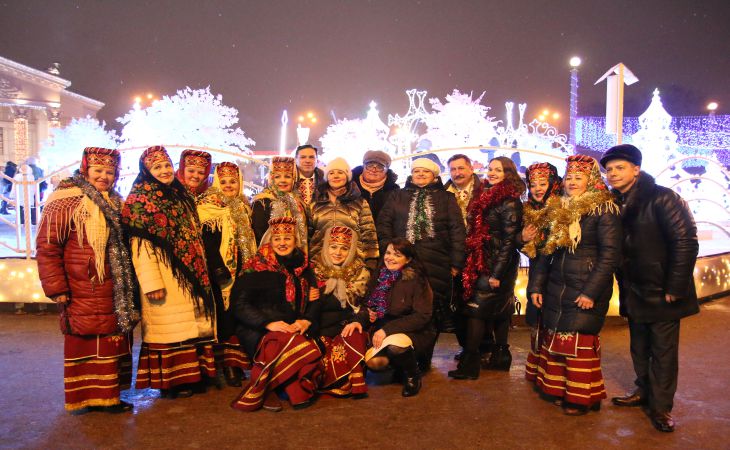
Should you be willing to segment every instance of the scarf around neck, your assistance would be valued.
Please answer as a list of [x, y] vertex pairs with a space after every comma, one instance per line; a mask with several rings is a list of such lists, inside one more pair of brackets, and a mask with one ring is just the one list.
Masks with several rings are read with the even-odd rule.
[[[280, 261], [271, 245], [267, 243], [260, 246], [254, 257], [247, 261], [243, 269], [248, 272], [262, 272], [267, 271], [279, 273], [285, 275], [285, 294], [286, 300], [296, 312], [304, 313], [308, 301], [316, 300], [318, 297], [311, 294], [308, 280], [300, 275], [307, 269], [309, 263], [305, 254], [300, 253], [297, 248], [293, 251], [299, 253], [292, 256], [301, 258], [301, 264], [297, 264], [289, 269], [283, 264]], [[301, 303], [297, 306], [297, 284], [294, 278], [296, 276], [299, 282]]]
[[122, 210], [122, 220], [131, 238], [138, 238], [149, 242], [156, 257], [171, 268], [173, 276], [182, 290], [191, 296], [198, 307], [202, 307], [208, 318], [214, 310], [214, 305], [197, 214], [194, 201], [186, 188], [176, 179], [168, 186], [156, 180], [140, 161], [140, 172], [135, 180]]
[[383, 266], [380, 270], [375, 288], [367, 298], [365, 302], [368, 308], [376, 313], [377, 319], [381, 319], [386, 315], [388, 303], [387, 305], [388, 296], [395, 282], [401, 278], [402, 270], [392, 271]]
[[469, 225], [465, 244], [467, 255], [462, 278], [465, 300], [470, 299], [475, 284], [478, 278], [483, 275], [490, 276], [491, 270], [485, 262], [490, 255], [486, 254], [491, 237], [488, 217], [488, 211], [500, 205], [508, 199], [519, 199], [520, 194], [513, 184], [506, 182], [502, 182], [490, 187], [484, 182], [474, 191], [472, 200], [467, 209], [467, 218]]
[[251, 209], [245, 196], [240, 194], [232, 198], [226, 196], [218, 189], [214, 181], [213, 186], [206, 191], [198, 201], [197, 209], [201, 223], [201, 227], [210, 227], [211, 231], [221, 231], [221, 243], [219, 249], [220, 254], [233, 279], [235, 279], [239, 268], [256, 253], [256, 242], [251, 224]]
[[94, 251], [95, 267], [99, 283], [103, 282], [106, 275], [104, 268], [107, 260], [111, 269], [113, 302], [118, 329], [123, 333], [130, 332], [140, 317], [134, 306], [137, 293], [137, 283], [128, 246], [122, 229], [120, 212], [121, 204], [121, 196], [115, 191], [102, 193], [92, 186], [81, 173], [77, 170], [71, 178], [63, 180], [51, 195], [44, 209], [39, 228], [45, 225], [50, 227], [51, 223], [55, 223], [57, 236], [66, 236], [75, 229], [79, 245], [83, 245], [84, 238]]

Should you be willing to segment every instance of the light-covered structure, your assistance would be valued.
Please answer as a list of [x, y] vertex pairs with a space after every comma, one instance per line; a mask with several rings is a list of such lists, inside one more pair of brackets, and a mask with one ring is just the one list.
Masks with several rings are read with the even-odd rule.
[[61, 78], [58, 64], [54, 63], [45, 71], [35, 69], [0, 56], [0, 164], [4, 165], [6, 161], [20, 162], [32, 156], [39, 156], [39, 147], [49, 136], [49, 130], [67, 125], [73, 118], [95, 117], [98, 111], [104, 106], [103, 102], [69, 91], [71, 81]]

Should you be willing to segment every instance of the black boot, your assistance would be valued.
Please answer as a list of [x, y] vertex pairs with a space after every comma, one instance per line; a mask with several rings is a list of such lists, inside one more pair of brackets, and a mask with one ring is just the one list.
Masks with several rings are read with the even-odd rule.
[[225, 366], [223, 371], [227, 385], [233, 387], [241, 387], [242, 384], [241, 379], [241, 369], [237, 367], [231, 367]]
[[509, 345], [496, 345], [491, 355], [485, 368], [489, 370], [508, 371], [510, 370], [512, 359], [511, 353], [509, 349]]
[[391, 364], [402, 371], [403, 375], [403, 382], [402, 397], [409, 397], [417, 395], [421, 388], [421, 375], [414, 350], [411, 348], [403, 352], [398, 353], [392, 352], [388, 352], [389, 359]]
[[470, 352], [468, 353], [464, 353], [462, 358], [456, 370], [449, 371], [448, 376], [455, 379], [470, 379], [474, 380], [478, 379], [480, 370], [480, 354], [477, 352]]

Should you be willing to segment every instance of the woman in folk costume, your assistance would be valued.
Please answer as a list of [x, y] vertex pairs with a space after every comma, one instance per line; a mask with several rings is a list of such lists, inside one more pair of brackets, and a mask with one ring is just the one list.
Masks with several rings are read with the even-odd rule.
[[495, 370], [509, 370], [512, 359], [508, 343], [508, 335], [511, 317], [514, 309], [514, 290], [519, 264], [518, 237], [522, 228], [522, 206], [520, 198], [526, 187], [518, 174], [514, 163], [507, 157], [498, 157], [489, 162], [486, 183], [482, 183], [476, 191], [467, 209], [468, 234], [466, 239], [467, 257], [462, 278], [464, 293], [461, 311], [467, 318], [465, 350], [456, 370], [450, 371], [448, 375], [456, 379], [475, 379], [479, 377], [481, 361], [479, 346], [486, 333], [494, 332], [495, 344], [485, 368]]
[[211, 170], [212, 160], [211, 155], [204, 151], [186, 149], [181, 154], [178, 168], [175, 174], [176, 178], [191, 192], [195, 199], [204, 192], [209, 186], [208, 178]]
[[357, 242], [366, 264], [374, 270], [379, 256], [378, 241], [375, 225], [368, 203], [361, 195], [357, 186], [352, 180], [352, 173], [348, 164], [343, 158], [335, 158], [325, 167], [324, 174], [326, 183], [320, 184], [317, 188], [310, 206], [309, 225], [309, 231], [310, 237], [309, 248], [311, 255], [316, 255], [324, 248], [325, 232], [334, 225], [346, 226], [356, 232], [359, 238]]
[[216, 366], [219, 377], [223, 375], [228, 386], [240, 387], [244, 369], [250, 369], [250, 360], [239, 344], [235, 332], [235, 318], [230, 303], [230, 293], [235, 279], [242, 273], [244, 264], [256, 253], [256, 244], [250, 221], [251, 210], [247, 199], [243, 192], [243, 181], [240, 169], [235, 163], [224, 162], [216, 165], [212, 186], [198, 198], [197, 207], [202, 227], [202, 234], [213, 293], [216, 301], [216, 332], [218, 344], [213, 345], [216, 355]]
[[[455, 332], [453, 312], [451, 307], [453, 288], [453, 277], [459, 274], [464, 263], [465, 228], [463, 218], [454, 194], [446, 191], [440, 177], [440, 166], [430, 159], [422, 157], [412, 161], [412, 172], [403, 189], [392, 192], [378, 215], [377, 226], [380, 248], [384, 248], [390, 240], [396, 237], [404, 237], [414, 244], [420, 260], [424, 264], [433, 293], [434, 319], [437, 329], [441, 332]], [[427, 366], [430, 361], [430, 357], [424, 362]]]
[[113, 188], [119, 174], [120, 154], [117, 150], [89, 147], [84, 150], [80, 169], [70, 178], [63, 180], [48, 200], [39, 226], [36, 244], [39, 275], [45, 295], [59, 304], [61, 312], [61, 330], [64, 335], [64, 364], [65, 408], [72, 412], [88, 407], [114, 412], [130, 411], [133, 405], [120, 400], [120, 389], [128, 387], [131, 382], [131, 332], [139, 314], [134, 309], [136, 285], [130, 254], [123, 235], [120, 213], [122, 198]]
[[402, 396], [408, 397], [417, 395], [421, 387], [421, 373], [418, 360], [422, 361], [432, 355], [437, 336], [436, 330], [432, 321], [433, 305], [433, 295], [424, 267], [417, 256], [415, 245], [404, 238], [395, 238], [385, 246], [385, 251], [378, 268], [377, 277], [371, 277], [364, 303], [365, 308], [361, 308], [358, 314], [358, 324], [348, 325], [344, 331], [366, 327], [371, 331], [372, 346], [366, 353], [365, 360], [368, 367], [374, 370], [382, 369], [389, 365], [402, 374], [403, 382]]
[[[526, 174], [526, 180], [528, 187], [528, 201], [523, 204], [523, 219], [524, 227], [521, 234], [521, 251], [530, 258], [530, 268], [536, 264], [538, 248], [544, 245], [545, 239], [549, 231], [547, 220], [547, 210], [545, 206], [548, 200], [554, 196], [558, 197], [562, 195], [562, 179], [559, 175], [556, 167], [549, 163], [537, 163], [528, 167]], [[537, 376], [539, 356], [541, 345], [541, 317], [539, 311], [529, 300], [526, 306], [525, 318], [526, 322], [531, 328], [531, 347], [527, 354], [525, 378], [529, 381], [536, 381]]]
[[296, 178], [296, 169], [295, 160], [290, 157], [273, 157], [268, 178], [268, 186], [253, 198], [252, 224], [257, 244], [261, 245], [265, 234], [269, 228], [269, 220], [273, 218], [290, 217], [295, 218], [297, 236], [303, 251], [307, 254], [307, 223], [305, 207], [298, 194], [293, 191], [294, 182]]
[[320, 392], [336, 396], [351, 396], [357, 399], [367, 397], [367, 392], [363, 370], [363, 364], [366, 347], [366, 336], [362, 331], [362, 326], [356, 320], [356, 314], [361, 310], [360, 301], [365, 293], [370, 274], [358, 249], [358, 234], [350, 228], [342, 226], [334, 226], [325, 231], [322, 249], [314, 258], [313, 265], [320, 291], [320, 305], [319, 330], [320, 340], [326, 350], [323, 358], [324, 372], [320, 385]]
[[590, 409], [598, 411], [602, 399], [606, 396], [600, 364], [600, 343], [599, 334], [604, 322], [612, 292], [613, 274], [620, 262], [622, 231], [618, 208], [603, 181], [596, 160], [586, 155], [568, 156], [564, 185], [565, 194], [561, 197], [553, 197], [548, 200], [546, 218], [549, 231], [543, 242], [537, 239], [538, 256], [530, 275], [527, 291], [535, 306], [542, 310], [542, 320], [545, 331], [538, 364], [537, 385], [543, 395], [561, 405], [566, 415], [583, 415]]
[[280, 411], [282, 406], [277, 393], [285, 393], [295, 409], [306, 408], [313, 403], [316, 386], [321, 374], [321, 352], [315, 340], [308, 336], [316, 331], [316, 323], [319, 316], [319, 291], [306, 254], [299, 247], [296, 219], [290, 217], [271, 218], [269, 231], [270, 241], [262, 244], [254, 257], [247, 262], [244, 268], [245, 273], [235, 281], [231, 296], [231, 301], [238, 324], [237, 334], [247, 353], [254, 356], [250, 382], [232, 403], [232, 408], [244, 411], [253, 411], [262, 408], [272, 411]]
[[160, 389], [163, 396], [170, 398], [190, 396], [202, 383], [201, 372], [210, 378], [216, 378], [212, 346], [214, 337], [213, 322], [215, 310], [195, 203], [190, 193], [174, 175], [171, 161], [164, 147], [156, 146], [146, 149], [139, 161], [139, 173], [126, 200], [122, 213], [122, 219], [131, 240], [132, 257], [141, 292], [143, 342], [139, 357], [136, 387]]

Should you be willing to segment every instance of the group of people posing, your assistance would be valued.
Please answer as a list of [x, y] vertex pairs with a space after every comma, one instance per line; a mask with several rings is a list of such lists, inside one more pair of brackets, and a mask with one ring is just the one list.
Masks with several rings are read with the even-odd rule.
[[614, 273], [620, 278], [622, 313], [629, 317], [637, 391], [613, 402], [625, 406], [648, 405], [653, 424], [664, 431], [674, 429], [670, 413], [676, 384], [679, 318], [698, 312], [692, 274], [697, 252], [696, 227], [685, 202], [640, 170], [641, 154], [634, 146], [615, 146], [602, 157], [613, 192], [605, 186], [597, 161], [587, 155], [568, 156], [564, 177], [548, 162], [529, 166], [524, 182], [509, 157], [490, 160], [485, 179], [478, 178], [467, 155], [454, 155], [448, 161], [451, 181], [443, 185], [439, 164], [425, 156], [414, 159], [404, 187], [399, 186], [387, 152], [367, 151], [361, 166], [353, 169], [340, 157], [318, 169], [316, 147], [298, 146], [294, 157], [274, 157], [265, 189], [249, 200], [244, 193], [241, 169], [230, 161], [213, 165], [209, 153], [185, 149], [176, 170], [164, 147], [148, 147], [139, 160], [139, 174], [125, 200], [114, 189], [121, 157], [115, 149], [85, 148], [80, 169], [53, 192], [44, 210], [37, 238], [38, 269], [45, 294], [60, 305], [65, 358], [66, 409], [120, 412], [133, 408], [118, 395], [131, 381], [131, 331], [140, 320], [143, 340], [137, 364], [136, 387], [160, 389], [162, 397], [178, 398], [204, 392], [209, 385], [244, 387], [230, 405], [241, 411], [281, 410], [284, 398], [296, 409], [309, 407], [319, 394], [360, 399], [368, 396], [364, 370], [391, 370], [403, 383], [402, 395], [409, 398], [421, 390], [421, 375], [430, 369], [434, 347], [440, 332], [454, 332], [462, 348], [449, 378], [478, 379], [481, 370], [509, 370], [512, 360], [508, 339], [521, 251], [530, 258], [528, 323], [535, 328], [525, 374], [542, 397], [561, 406], [566, 415], [579, 415], [598, 408], [606, 395], [600, 365], [600, 334], [611, 296]]

